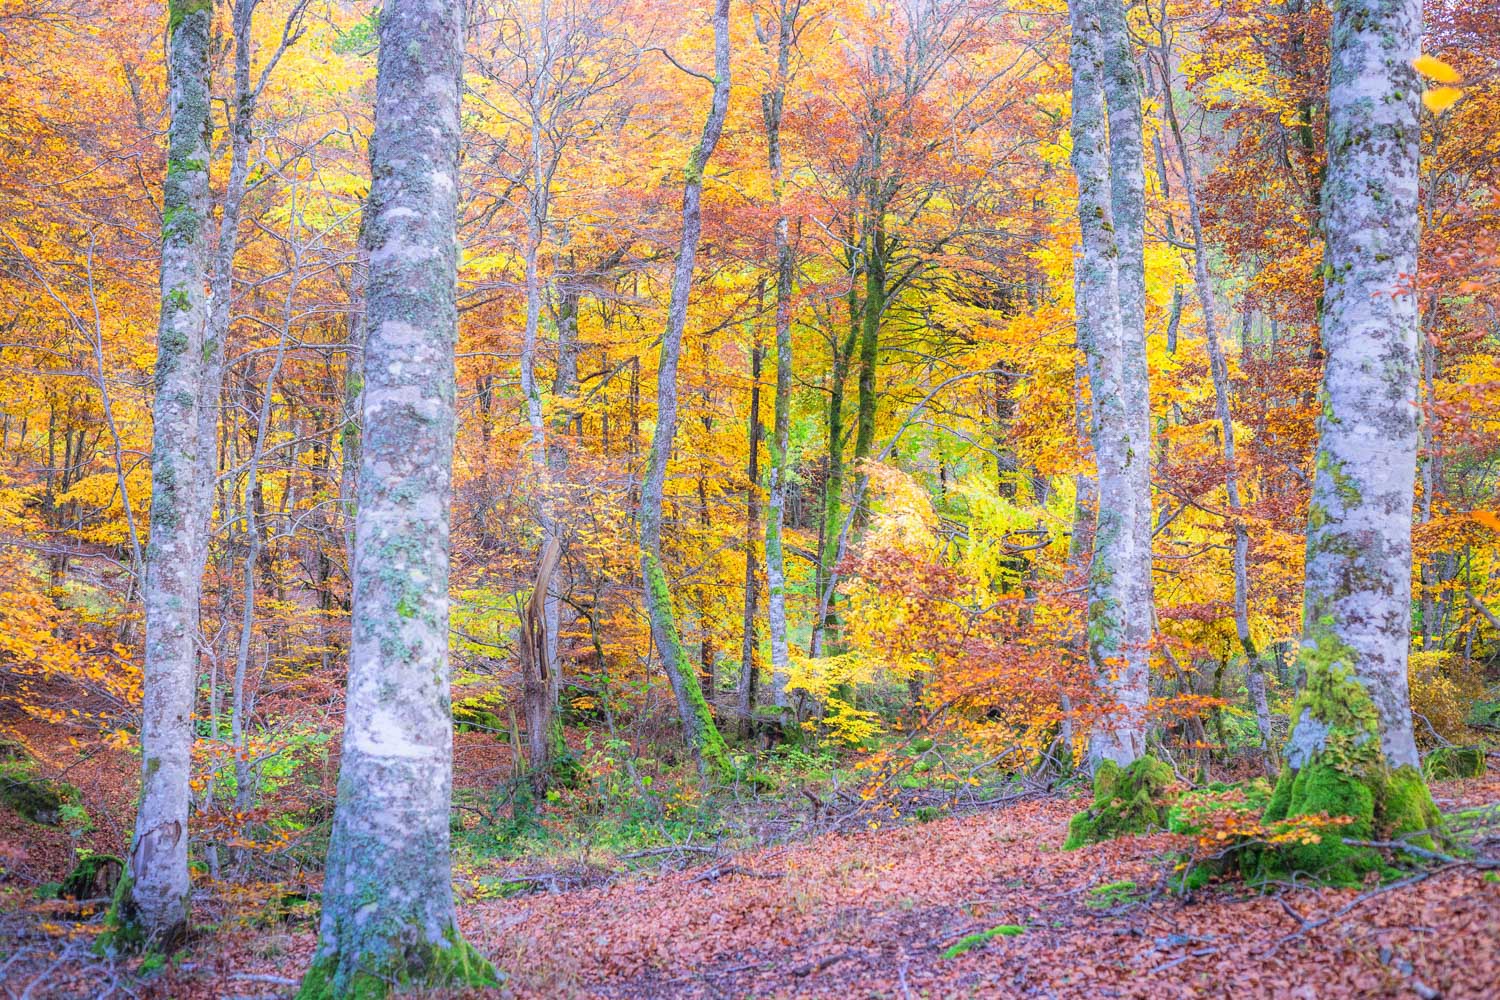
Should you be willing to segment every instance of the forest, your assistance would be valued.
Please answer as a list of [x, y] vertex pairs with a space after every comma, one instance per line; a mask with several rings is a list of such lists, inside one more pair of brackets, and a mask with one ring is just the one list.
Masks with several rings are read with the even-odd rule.
[[1482, 998], [1500, 995], [1500, 213], [1500, 0], [0, 0], [0, 988], [8, 999], [342, 1000], [417, 997], [1050, 997]]

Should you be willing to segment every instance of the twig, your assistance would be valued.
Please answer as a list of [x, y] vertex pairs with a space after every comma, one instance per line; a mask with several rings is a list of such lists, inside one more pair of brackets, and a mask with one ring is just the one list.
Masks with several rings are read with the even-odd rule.
[[1146, 975], [1152, 975], [1181, 964], [1194, 957], [1201, 957], [1217, 953], [1221, 950], [1217, 947], [1209, 947], [1195, 950], [1158, 966], [1150, 970]]
[[770, 880], [785, 878], [784, 873], [776, 873], [758, 872], [736, 865], [728, 866], [719, 866], [706, 870], [695, 878], [694, 882], [715, 882], [720, 878], [730, 875], [743, 875], [747, 877]]
[[294, 986], [299, 985], [299, 981], [291, 978], [267, 974], [247, 973], [234, 973], [229, 976], [230, 979], [253, 982], [265, 983], [273, 985]]
[[673, 845], [663, 847], [644, 850], [618, 856], [623, 860], [632, 860], [668, 854], [690, 852], [711, 855], [715, 855], [719, 853], [718, 849], [692, 845]]
[[1480, 858], [1467, 859], [1457, 857], [1415, 845], [1403, 840], [1387, 841], [1369, 841], [1344, 838], [1342, 842], [1348, 846], [1402, 851], [1426, 859], [1441, 862], [1449, 866], [1470, 866], [1482, 869], [1500, 868], [1500, 859]]
[[798, 978], [803, 978], [817, 972], [846, 959], [859, 957], [859, 953], [851, 949], [824, 958], [817, 961], [800, 966], [791, 970], [791, 975]]

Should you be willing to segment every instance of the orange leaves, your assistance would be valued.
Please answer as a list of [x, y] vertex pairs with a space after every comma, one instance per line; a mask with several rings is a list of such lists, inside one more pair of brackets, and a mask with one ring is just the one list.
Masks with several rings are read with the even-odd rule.
[[1474, 521], [1488, 528], [1492, 531], [1500, 535], [1500, 513], [1484, 510], [1477, 510], [1469, 512], [1469, 517]]

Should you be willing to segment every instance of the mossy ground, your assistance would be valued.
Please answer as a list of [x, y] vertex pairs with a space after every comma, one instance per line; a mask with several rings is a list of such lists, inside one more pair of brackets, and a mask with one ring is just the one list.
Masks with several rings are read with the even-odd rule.
[[1068, 850], [1130, 834], [1166, 829], [1168, 824], [1169, 792], [1176, 776], [1167, 764], [1148, 756], [1138, 759], [1123, 769], [1111, 761], [1103, 761], [1095, 772], [1091, 805], [1073, 817], [1063, 849]]

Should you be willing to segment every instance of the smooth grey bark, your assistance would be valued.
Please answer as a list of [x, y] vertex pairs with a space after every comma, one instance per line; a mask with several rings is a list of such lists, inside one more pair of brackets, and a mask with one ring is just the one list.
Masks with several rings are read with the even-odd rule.
[[1215, 395], [1215, 413], [1221, 432], [1227, 508], [1234, 540], [1232, 559], [1233, 591], [1233, 614], [1237, 638], [1245, 656], [1248, 690], [1268, 768], [1273, 774], [1279, 767], [1272, 745], [1272, 726], [1263, 658], [1252, 637], [1248, 613], [1249, 591], [1248, 568], [1249, 539], [1239, 481], [1234, 424], [1230, 402], [1227, 364], [1219, 334], [1216, 304], [1208, 265], [1196, 176], [1175, 107], [1169, 41], [1164, 25], [1160, 30], [1160, 47], [1154, 52], [1163, 93], [1163, 113], [1178, 156], [1193, 242], [1194, 286], [1203, 320], [1205, 343]]
[[[791, 396], [793, 355], [791, 332], [791, 301], [794, 289], [794, 263], [789, 222], [782, 208], [784, 173], [781, 128], [792, 53], [803, 0], [781, 0], [775, 27], [775, 76], [761, 98], [762, 117], [766, 132], [768, 167], [777, 214], [774, 226], [775, 268], [775, 382], [772, 432], [770, 436], [765, 548], [768, 601], [767, 613], [771, 662], [771, 702], [779, 710], [789, 707], [786, 688], [791, 670], [786, 605], [786, 575], [783, 536], [786, 500], [791, 476], [790, 451]], [[757, 30], [762, 46], [771, 44], [771, 31], [757, 22]], [[743, 712], [750, 713], [749, 691], [741, 693]]]
[[153, 408], [152, 499], [143, 596], [146, 624], [141, 735], [142, 785], [126, 880], [112, 920], [120, 932], [108, 939], [121, 948], [136, 939], [162, 945], [185, 933], [189, 911], [188, 830], [194, 688], [205, 510], [198, 483], [203, 443], [198, 429], [205, 382], [205, 339], [209, 317], [210, 138], [212, 133], [209, 84], [212, 5], [175, 0], [169, 7], [169, 99], [168, 166], [163, 188], [161, 296]]
[[[1411, 531], [1420, 422], [1417, 300], [1411, 283], [1418, 270], [1419, 81], [1411, 65], [1421, 46], [1420, 0], [1346, 0], [1334, 8], [1328, 113], [1328, 168], [1323, 190], [1323, 214], [1327, 245], [1321, 341], [1326, 356], [1316, 466], [1308, 521], [1303, 648], [1306, 660], [1340, 662], [1349, 668], [1377, 706], [1382, 751], [1389, 766], [1420, 765], [1412, 730], [1407, 670], [1411, 609]], [[1317, 728], [1318, 721], [1304, 711], [1297, 728]]]
[[[557, 289], [559, 301], [555, 313], [558, 341], [552, 393], [555, 399], [570, 399], [579, 392], [578, 357], [580, 348], [577, 325], [580, 294], [577, 287], [561, 283]], [[548, 674], [549, 703], [554, 714], [558, 706], [562, 684], [560, 641], [564, 575], [560, 569], [549, 576], [543, 614], [545, 633], [545, 651]], [[571, 413], [566, 410], [555, 416], [552, 436], [547, 447], [547, 467], [550, 484], [561, 482], [568, 463], [567, 448], [560, 439], [566, 435]], [[555, 515], [548, 519], [552, 537], [563, 543], [562, 526]], [[559, 729], [555, 749], [562, 749]]]
[[454, 920], [450, 850], [452, 745], [448, 637], [449, 520], [455, 419], [456, 225], [464, 0], [387, 0], [381, 18], [371, 187], [365, 218], [369, 247], [361, 461], [356, 529], [350, 661], [337, 800], [325, 874], [319, 945], [301, 991], [304, 997], [343, 996], [359, 991], [384, 992], [387, 982], [493, 981], [493, 970], [461, 941]]
[[639, 501], [641, 563], [645, 599], [653, 638], [674, 693], [686, 741], [703, 774], [726, 775], [729, 765], [727, 753], [693, 666], [684, 653], [661, 557], [661, 543], [665, 479], [677, 422], [677, 374], [695, 263], [702, 232], [701, 202], [704, 171], [722, 133], [730, 95], [729, 0], [716, 0], [712, 18], [715, 41], [715, 67], [712, 101], [699, 143], [690, 154], [685, 176], [681, 215], [682, 227], [657, 375], [657, 417]]
[[[1077, 178], [1082, 250], [1076, 262], [1078, 339], [1087, 361], [1091, 396], [1091, 433], [1097, 470], [1098, 510], [1090, 569], [1087, 631], [1089, 655], [1100, 688], [1113, 704], [1091, 734], [1090, 759], [1128, 765], [1146, 753], [1146, 708], [1149, 678], [1148, 656], [1154, 618], [1151, 573], [1150, 434], [1143, 327], [1137, 327], [1134, 276], [1120, 263], [1139, 237], [1118, 238], [1121, 229], [1143, 225], [1143, 212], [1127, 206], [1123, 226], [1115, 217], [1115, 204], [1144, 182], [1130, 176], [1112, 182], [1112, 173], [1140, 171], [1139, 86], [1123, 87], [1120, 60], [1129, 58], [1129, 39], [1115, 37], [1124, 29], [1123, 16], [1113, 17], [1114, 0], [1073, 0], [1069, 3], [1071, 30], [1073, 164]], [[1117, 149], [1111, 160], [1105, 149], [1105, 90], [1121, 101], [1134, 102], [1134, 110], [1110, 108], [1116, 147], [1134, 140], [1135, 153]]]

